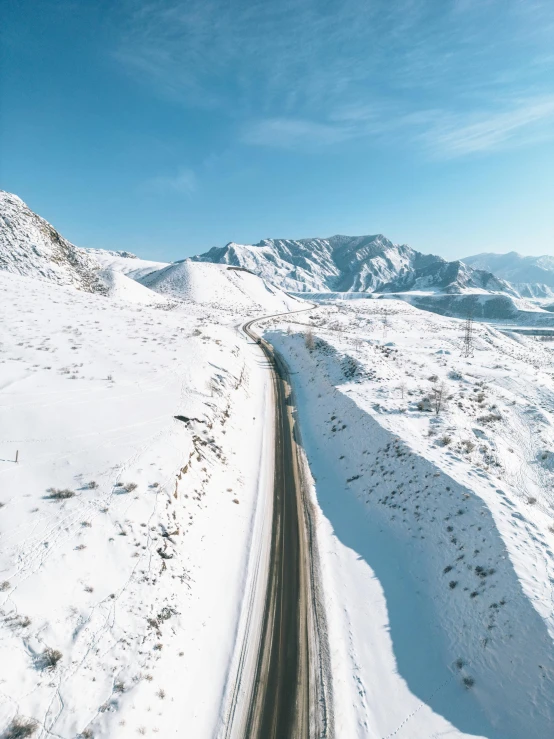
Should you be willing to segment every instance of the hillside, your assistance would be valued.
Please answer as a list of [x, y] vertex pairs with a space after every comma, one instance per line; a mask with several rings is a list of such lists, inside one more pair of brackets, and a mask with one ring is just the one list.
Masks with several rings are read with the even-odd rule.
[[462, 261], [447, 262], [442, 260], [423, 267], [417, 267], [401, 276], [395, 280], [378, 288], [378, 292], [422, 291], [452, 294], [461, 294], [467, 292], [481, 291], [485, 293], [504, 293], [518, 298], [518, 294], [510, 284], [486, 271], [469, 267]]
[[189, 260], [184, 260], [170, 265], [148, 275], [140, 280], [143, 285], [162, 295], [198, 304], [231, 311], [276, 313], [290, 310], [299, 305], [299, 300], [288, 295], [259, 277], [248, 272], [223, 265], [197, 262]]
[[99, 266], [94, 257], [66, 240], [52, 225], [29, 209], [19, 197], [0, 190], [0, 269], [11, 273], [49, 281], [61, 285], [70, 285], [89, 292], [102, 291], [102, 286], [97, 280], [95, 273]]
[[[178, 736], [181, 725], [194, 737], [217, 736], [223, 718], [224, 702], [237, 639], [251, 543], [266, 513], [264, 447], [270, 443], [270, 378], [252, 343], [247, 343], [235, 329], [243, 317], [207, 303], [171, 300], [114, 271], [100, 272], [108, 294], [96, 294], [0, 270], [1, 315], [0, 330], [0, 711], [0, 737], [97, 737]], [[16, 721], [36, 729], [28, 734], [14, 733]]]
[[462, 358], [463, 322], [422, 312], [397, 300], [351, 300], [323, 306], [308, 313], [264, 321], [266, 338], [286, 357], [292, 372], [298, 419], [313, 478], [313, 503], [319, 515], [317, 533], [330, 638], [337, 737], [481, 737], [489, 739], [550, 739], [554, 717], [554, 620], [552, 601], [554, 526], [553, 402], [554, 385], [552, 344], [475, 325], [473, 357]]

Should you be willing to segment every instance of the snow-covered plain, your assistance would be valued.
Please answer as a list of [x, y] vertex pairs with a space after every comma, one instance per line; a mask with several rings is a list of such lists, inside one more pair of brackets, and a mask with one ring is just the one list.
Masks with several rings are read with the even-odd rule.
[[[554, 354], [551, 344], [516, 335], [504, 335], [485, 325], [475, 325], [474, 357], [461, 357], [463, 322], [422, 312], [400, 301], [351, 300], [314, 309], [313, 313], [265, 321], [265, 335], [290, 363], [303, 440], [314, 481], [314, 501], [319, 510], [318, 539], [331, 647], [337, 737], [449, 737], [480, 736], [492, 739], [549, 739], [554, 721]], [[314, 348], [305, 346], [311, 325]], [[437, 414], [436, 398], [443, 402]]]
[[180, 292], [174, 279], [170, 295], [161, 295], [112, 271], [106, 296], [1, 272], [2, 316], [0, 327], [0, 736], [15, 736], [16, 723], [36, 722], [33, 736], [62, 738], [154, 736], [214, 737], [223, 722], [234, 673], [251, 544], [268, 489], [268, 456], [272, 449], [269, 377], [257, 346], [248, 343], [236, 328], [247, 318], [299, 304], [251, 275], [212, 265], [194, 265], [197, 301]]

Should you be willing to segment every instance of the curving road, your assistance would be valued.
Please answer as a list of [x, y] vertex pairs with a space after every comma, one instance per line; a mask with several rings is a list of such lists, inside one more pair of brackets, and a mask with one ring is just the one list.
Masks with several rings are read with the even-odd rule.
[[294, 436], [290, 400], [290, 387], [287, 370], [271, 346], [253, 332], [252, 321], [244, 326], [244, 330], [262, 349], [272, 370], [275, 401], [275, 458], [273, 516], [271, 539], [270, 563], [260, 645], [252, 695], [248, 713], [245, 736], [252, 739], [309, 739], [310, 703], [308, 605], [309, 588], [307, 580], [309, 551], [307, 547], [301, 479]]
[[303, 477], [305, 467], [295, 415], [293, 395], [287, 366], [271, 345], [255, 333], [253, 326], [256, 322], [275, 316], [263, 316], [246, 323], [242, 331], [263, 350], [272, 377], [275, 412], [274, 441], [275, 445], [273, 495], [270, 509], [272, 518], [265, 556], [256, 550], [255, 570], [264, 575], [261, 580], [254, 578], [253, 588], [246, 600], [246, 631], [223, 725], [222, 739], [334, 739], [329, 649], [325, 615], [321, 593], [313, 508]]

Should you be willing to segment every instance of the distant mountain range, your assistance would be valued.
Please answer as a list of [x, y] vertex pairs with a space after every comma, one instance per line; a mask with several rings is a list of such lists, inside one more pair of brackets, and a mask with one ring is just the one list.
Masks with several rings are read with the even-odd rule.
[[554, 297], [554, 256], [535, 257], [531, 256], [523, 256], [515, 252], [505, 254], [485, 253], [465, 258], [463, 262], [473, 268], [490, 271], [499, 277], [511, 283], [521, 296], [531, 298]]
[[32, 211], [15, 195], [0, 190], [0, 269], [94, 292], [108, 292], [115, 282], [107, 273], [119, 273], [158, 292], [166, 293], [184, 289], [192, 272], [186, 265], [201, 262], [237, 267], [250, 271], [287, 292], [300, 293], [405, 293], [456, 296], [474, 294], [537, 298], [554, 297], [554, 257], [523, 257], [513, 252], [506, 254], [480, 254], [456, 261], [447, 261], [437, 256], [423, 254], [406, 245], [394, 244], [381, 234], [355, 237], [337, 235], [332, 237], [296, 240], [282, 239], [267, 239], [253, 245], [229, 244], [184, 261], [170, 264], [139, 259], [130, 253], [78, 248], [60, 235], [53, 226]]
[[213, 262], [246, 268], [292, 292], [387, 292], [426, 291], [456, 294], [473, 291], [500, 292], [517, 297], [517, 292], [509, 283], [486, 270], [474, 268], [463, 261], [447, 261], [437, 256], [423, 254], [406, 245], [394, 244], [384, 236], [380, 235], [353, 237], [339, 235], [324, 239], [305, 239], [301, 240], [267, 239], [253, 245], [228, 244], [221, 248], [214, 247], [204, 254], [191, 258], [196, 261]]

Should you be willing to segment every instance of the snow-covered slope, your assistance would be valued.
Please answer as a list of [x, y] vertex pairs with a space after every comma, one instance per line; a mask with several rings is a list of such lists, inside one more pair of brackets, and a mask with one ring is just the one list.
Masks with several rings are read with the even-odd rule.
[[[136, 290], [115, 276], [110, 277], [109, 272], [121, 274], [135, 280], [139, 279], [152, 272], [166, 267], [167, 263], [143, 260], [130, 253], [77, 247], [61, 236], [53, 226], [34, 212], [17, 196], [0, 190], [0, 269], [12, 273], [52, 282], [59, 285], [70, 285], [86, 291], [103, 293], [107, 288], [111, 295], [117, 293], [121, 298], [125, 294], [133, 301], [141, 299], [148, 302], [146, 291], [142, 290], [142, 298], [137, 297], [141, 294], [140, 286], [136, 285]], [[160, 302], [159, 296], [151, 295], [150, 303]]]
[[170, 265], [141, 279], [142, 284], [161, 294], [204, 305], [211, 305], [224, 310], [273, 313], [293, 310], [302, 302], [288, 295], [259, 277], [242, 269], [237, 269], [223, 265], [197, 262], [190, 260], [185, 260]]
[[121, 273], [133, 279], [138, 280], [152, 272], [162, 269], [169, 264], [166, 262], [159, 262], [141, 259], [129, 252], [123, 251], [118, 252], [114, 251], [88, 248], [83, 250], [92, 257], [102, 268]]
[[505, 292], [516, 295], [515, 291], [505, 282], [484, 271], [476, 271], [460, 262], [448, 262], [437, 256], [423, 254], [406, 245], [396, 245], [382, 235], [353, 237], [339, 235], [326, 239], [283, 240], [268, 239], [254, 245], [242, 245], [231, 243], [222, 248], [214, 248], [193, 260], [241, 266], [292, 292], [314, 291], [367, 292], [383, 290], [441, 289], [448, 292], [461, 292], [469, 288]]
[[480, 269], [473, 269], [461, 261], [455, 261], [449, 262], [441, 260], [425, 266], [415, 268], [379, 288], [379, 292], [398, 292], [410, 290], [439, 292], [449, 294], [458, 294], [478, 290], [485, 292], [502, 292], [519, 298], [517, 291], [510, 284], [488, 272]]
[[166, 297], [148, 288], [121, 272], [110, 269], [104, 269], [97, 272], [98, 281], [104, 286], [106, 295], [112, 298], [145, 305], [168, 305], [169, 301]]
[[554, 257], [550, 256], [535, 257], [531, 256], [523, 256], [514, 251], [506, 254], [482, 253], [462, 259], [466, 264], [474, 268], [490, 271], [499, 277], [512, 283], [522, 296], [534, 298], [550, 297], [554, 296]]
[[554, 345], [476, 325], [473, 333], [474, 357], [461, 357], [464, 322], [425, 313], [396, 300], [348, 300], [304, 314], [265, 321], [265, 334], [290, 364], [303, 443], [314, 478], [314, 503], [318, 512], [317, 530], [331, 650], [336, 736], [357, 739], [372, 737], [408, 739], [482, 737], [489, 739], [551, 739], [554, 720], [554, 467], [552, 451], [554, 447]]
[[102, 289], [96, 278], [97, 262], [90, 254], [72, 244], [59, 234], [53, 226], [29, 209], [19, 197], [0, 190], [0, 269], [12, 273], [50, 281], [60, 285], [70, 285], [86, 291], [97, 291]]
[[[271, 383], [256, 346], [246, 342], [235, 328], [242, 315], [220, 314], [215, 306], [172, 301], [172, 310], [115, 299], [0, 271], [1, 314], [0, 329], [0, 737], [133, 739], [137, 737], [219, 737], [238, 636], [252, 541], [258, 541], [257, 523], [271, 520], [271, 486], [264, 464], [264, 449], [272, 451]], [[114, 292], [135, 290], [134, 297], [147, 289], [122, 275], [114, 276]]]

